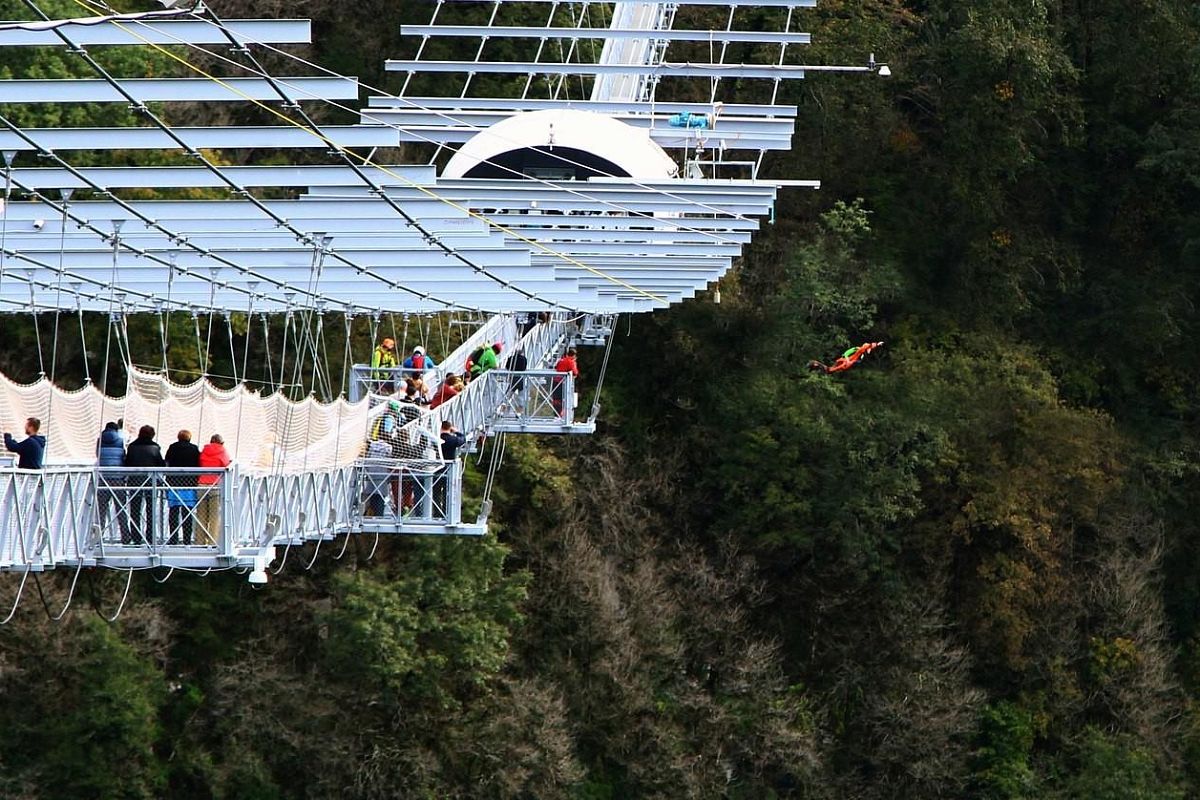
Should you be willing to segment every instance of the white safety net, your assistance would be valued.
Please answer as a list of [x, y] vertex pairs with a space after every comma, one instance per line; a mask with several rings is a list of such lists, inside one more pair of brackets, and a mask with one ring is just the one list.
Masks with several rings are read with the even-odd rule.
[[123, 398], [107, 397], [94, 387], [65, 392], [45, 379], [22, 386], [0, 374], [0, 429], [22, 439], [26, 417], [37, 417], [42, 421], [41, 433], [47, 437], [46, 464], [72, 464], [95, 463], [99, 435], [107, 422], [120, 420], [127, 444], [135, 438], [141, 425], [150, 425], [156, 429], [156, 439], [165, 451], [181, 429], [191, 431], [193, 442], [203, 447], [213, 434], [220, 434], [234, 463], [245, 470], [261, 472], [304, 472], [351, 464], [361, 453], [368, 423], [368, 402], [350, 403], [340, 399], [327, 405], [310, 398], [295, 403], [278, 393], [264, 396], [243, 386], [224, 391], [204, 380], [181, 386], [158, 375], [131, 370], [128, 394]]

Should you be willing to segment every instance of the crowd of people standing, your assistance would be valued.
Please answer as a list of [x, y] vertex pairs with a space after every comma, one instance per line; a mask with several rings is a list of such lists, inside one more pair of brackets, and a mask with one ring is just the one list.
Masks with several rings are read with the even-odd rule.
[[121, 421], [107, 423], [97, 442], [97, 463], [99, 468], [98, 509], [101, 526], [116, 524], [123, 546], [150, 543], [153, 538], [155, 503], [162, 493], [155, 491], [155, 472], [138, 473], [137, 469], [154, 470], [166, 467], [195, 471], [165, 474], [165, 485], [167, 534], [163, 544], [215, 546], [220, 533], [221, 523], [220, 485], [224, 476], [216, 470], [226, 470], [232, 462], [221, 434], [213, 434], [203, 450], [193, 443], [191, 431], [181, 430], [164, 455], [155, 437], [157, 431], [150, 425], [141, 426], [135, 439], [126, 448]]

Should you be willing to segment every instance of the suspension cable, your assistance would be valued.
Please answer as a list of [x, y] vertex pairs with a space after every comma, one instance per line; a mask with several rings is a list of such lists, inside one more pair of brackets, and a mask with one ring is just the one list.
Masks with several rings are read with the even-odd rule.
[[[329, 98], [315, 97], [314, 99], [336, 109], [360, 115], [371, 123], [403, 131], [407, 136], [442, 149], [446, 143], [371, 114], [370, 110], [356, 109]], [[560, 185], [546, 179], [526, 175], [519, 170], [491, 159], [482, 159], [483, 163], [522, 179], [545, 185], [629, 213], [634, 213], [628, 207], [590, 195], [584, 191]], [[395, 96], [390, 92], [359, 81], [359, 85], [368, 90], [389, 96], [412, 107], [473, 131], [482, 131], [485, 127], [454, 116], [451, 111], [426, 107], [404, 96], [405, 89]], [[663, 197], [689, 202], [699, 210], [711, 213], [726, 214], [735, 219], [751, 219], [740, 213], [731, 213], [717, 207], [692, 201], [667, 189], [633, 180], [632, 185]], [[226, 56], [202, 50], [207, 55], [256, 76], [271, 79], [281, 86], [290, 86], [286, 78], [276, 78], [265, 71], [257, 60], [254, 67], [248, 66]], [[264, 42], [249, 42], [304, 66], [333, 76], [344, 77], [335, 71]], [[557, 152], [546, 152], [547, 156], [566, 165], [597, 171], [594, 165], [588, 165]], [[677, 228], [734, 244], [738, 242], [708, 230], [690, 228], [682, 224]], [[220, 29], [224, 24], [207, 8], [212, 19], [197, 18]], [[181, 45], [200, 50], [200, 46], [168, 33], [168, 37], [173, 39]], [[245, 37], [240, 37], [235, 43], [235, 51], [246, 54]], [[178, 58], [183, 64], [199, 74], [211, 77], [185, 59]], [[520, 141], [495, 133], [497, 138], [515, 145], [522, 145]], [[627, 177], [603, 170], [597, 170], [602, 177]], [[362, 164], [386, 170], [365, 159]], [[263, 105], [240, 91], [244, 99]], [[285, 102], [290, 106], [294, 105], [294, 100], [285, 96]], [[105, 5], [95, 0], [86, 0], [94, 5]], [[430, 194], [437, 199], [452, 204], [449, 200]], [[135, 22], [138, 27], [147, 27], [145, 23]], [[153, 44], [150, 40], [139, 36], [147, 44]], [[77, 4], [84, 5], [84, 0], [74, 0]], [[226, 38], [233, 35], [226, 30]], [[284, 115], [276, 115], [286, 119]]]
[[342, 376], [341, 385], [341, 394], [344, 398], [349, 392], [349, 373], [350, 363], [352, 359], [351, 344], [352, 337], [353, 317], [349, 311], [344, 312], [345, 335]]
[[[224, 266], [228, 266], [245, 275], [266, 281], [285, 291], [297, 291], [289, 283], [241, 266], [229, 259], [192, 242], [188, 238], [168, 228], [97, 183], [53, 151], [44, 148], [24, 130], [0, 113], [0, 125], [54, 162], [66, 172], [151, 229], [159, 232], [173, 242]], [[173, 262], [145, 248], [138, 247], [125, 240], [120, 240], [119, 245], [137, 256], [208, 282], [213, 279], [202, 270], [176, 266]], [[32, 199], [59, 213], [63, 212], [63, 206], [20, 180], [12, 178], [10, 184], [29, 193]], [[106, 241], [111, 241], [112, 236], [84, 217], [72, 213], [67, 216], [80, 229], [89, 231]], [[6, 249], [5, 253], [53, 271], [53, 266]], [[68, 272], [74, 279], [101, 287], [106, 286], [103, 282], [89, 276]], [[156, 299], [152, 293], [126, 289], [128, 293], [150, 302]], [[249, 289], [231, 284], [231, 290], [249, 294]], [[86, 295], [92, 299], [98, 299], [98, 295]], [[180, 307], [187, 305], [179, 302]]]
[[223, 315], [227, 331], [227, 335], [231, 357], [231, 371], [235, 384], [239, 383], [236, 359], [236, 352], [234, 343], [232, 323], [230, 314], [227, 310]]
[[3, 206], [0, 210], [0, 294], [2, 296], [3, 282], [6, 271], [4, 267], [7, 253], [7, 238], [8, 218], [7, 214], [11, 199], [12, 183], [12, 166], [16, 151], [3, 151], [2, 155], [5, 163], [5, 189]]
[[[50, 378], [52, 385], [56, 379], [59, 334], [63, 271], [63, 265], [65, 253], [66, 217], [67, 205], [74, 189], [60, 189], [63, 200], [64, 212], [61, 226], [59, 248], [59, 269], [57, 279], [52, 345]], [[49, 423], [53, 402], [53, 391], [51, 397], [51, 407], [48, 411], [47, 418]]]
[[44, 378], [46, 374], [43, 356], [39, 321], [34, 292], [33, 284], [31, 282], [28, 286], [30, 295], [30, 305], [34, 323], [35, 339], [38, 357], [39, 375]]
[[613, 343], [616, 337], [616, 327], [619, 322], [619, 317], [614, 319], [613, 323], [612, 330], [609, 334], [605, 349], [605, 353], [597, 380], [589, 422], [594, 422], [598, 417], [600, 410], [600, 403], [601, 393], [613, 346]]
[[80, 297], [76, 293], [76, 308], [78, 316], [81, 345], [85, 378], [85, 386], [92, 385], [84, 323], [84, 315]]
[[[62, 29], [54, 28], [55, 35], [84, 60], [91, 69], [123, 97], [137, 113], [142, 115], [192, 157], [198, 161], [231, 190], [305, 243], [312, 243], [313, 236], [297, 228], [231, 178], [200, 151], [192, 146], [135, 96], [83, 48], [76, 45]], [[324, 135], [301, 109], [298, 113], [305, 117], [307, 126], [252, 97], [167, 49], [130, 29], [122, 29], [141, 40], [152, 49], [186, 66], [219, 85], [242, 96], [293, 126], [308, 132], [328, 145], [332, 151], [340, 153], [351, 163], [348, 150]], [[474, 271], [530, 299], [558, 308], [560, 304], [539, 297], [493, 274], [427, 231], [420, 222], [405, 211], [392, 199], [381, 193], [380, 197], [426, 237], [427, 241]], [[348, 266], [422, 299], [448, 306], [457, 304], [407, 287], [399, 282], [390, 280], [343, 257], [335, 251], [330, 251], [331, 255]], [[45, 21], [51, 21], [35, 0], [23, 0], [24, 4]], [[226, 31], [233, 47], [241, 49], [240, 43]], [[264, 75], [266, 80], [280, 90], [272, 77]], [[74, 0], [79, 6], [88, 7], [82, 0]], [[371, 183], [369, 178], [358, 170], [364, 181]], [[284, 101], [292, 102], [283, 92]], [[218, 23], [217, 28], [226, 29]]]
[[[293, 126], [306, 131], [328, 145], [331, 151], [339, 153], [365, 183], [386, 203], [427, 237], [427, 241], [482, 275], [526, 297], [559, 309], [571, 310], [559, 303], [552, 302], [492, 274], [426, 231], [359, 168], [359, 163], [379, 170], [435, 200], [484, 222], [490, 226], [530, 246], [659, 303], [665, 302], [663, 298], [614, 277], [518, 232], [463, 205], [440, 195], [422, 184], [353, 152], [327, 137], [301, 108], [297, 111], [307, 124], [297, 121], [233, 86], [166, 48], [129, 29], [129, 34], [140, 39], [148, 46]], [[157, 116], [142, 105], [138, 109], [180, 144], [183, 148], [197, 157], [233, 188], [244, 190], [166, 127]], [[99, 65], [84, 52], [84, 56], [92, 67], [136, 107], [140, 104]], [[298, 106], [273, 77], [260, 68], [258, 74], [274, 87], [289, 108]], [[214, 25], [223, 30], [235, 48], [241, 53], [245, 50], [220, 19], [208, 9]], [[62, 31], [55, 31], [68, 45], [73, 46]], [[23, 0], [26, 4], [36, 8], [36, 0]], [[83, 0], [72, 0], [83, 7], [87, 7]], [[251, 195], [249, 201], [259, 205]], [[286, 219], [279, 222], [287, 227]]]

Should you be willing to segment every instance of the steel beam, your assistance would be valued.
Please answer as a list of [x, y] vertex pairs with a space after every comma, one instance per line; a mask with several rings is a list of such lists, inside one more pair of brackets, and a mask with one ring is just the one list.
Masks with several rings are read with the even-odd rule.
[[601, 28], [498, 26], [413, 25], [401, 25], [401, 35], [440, 37], [526, 38], [564, 40], [609, 39], [646, 39], [660, 41], [717, 42], [807, 45], [811, 43], [811, 34], [795, 32], [717, 30], [694, 30], [672, 29], [664, 30]]
[[[712, 111], [712, 104], [656, 101], [652, 103], [628, 101], [555, 100], [540, 98], [483, 98], [431, 97], [427, 96], [401, 97], [382, 95], [373, 95], [368, 98], [369, 106], [375, 108], [481, 110], [503, 110], [516, 111], [554, 109], [573, 109], [614, 114], [646, 114], [657, 112], [668, 114], [685, 112]], [[723, 114], [739, 116], [796, 117], [798, 110], [796, 105], [776, 105], [725, 103], [723, 107]]]
[[[755, 134], [790, 140], [795, 126], [794, 119], [786, 117], [748, 116], [733, 115], [723, 111], [717, 118], [716, 127], [702, 129], [673, 127], [668, 123], [673, 114], [644, 108], [641, 113], [613, 112], [604, 115], [638, 128], [660, 128], [675, 135], [714, 136], [728, 132], [743, 134]], [[361, 124], [393, 124], [406, 128], [414, 126], [433, 127], [464, 128], [474, 133], [517, 115], [510, 110], [463, 110], [449, 111], [437, 109], [402, 108], [368, 108], [360, 112]], [[711, 107], [696, 105], [691, 110], [711, 114]]]
[[[817, 0], [753, 0], [749, 2], [743, 2], [739, 0], [639, 0], [639, 3], [647, 5], [691, 5], [714, 6], [746, 8], [767, 7], [800, 8], [815, 8]], [[495, 0], [449, 0], [449, 2], [492, 2]], [[563, 0], [521, 0], [521, 2], [560, 2]]]
[[542, 62], [518, 62], [387, 60], [384, 68], [389, 71], [421, 73], [474, 73], [537, 75], [652, 75], [664, 78], [677, 77], [748, 79], [803, 79], [806, 71], [868, 71], [868, 67], [839, 69], [791, 65], [684, 63], [665, 62], [660, 64], [614, 64]]
[[[115, 45], [145, 45], [149, 43], [160, 45], [193, 44], [198, 45], [227, 45], [228, 40], [220, 28], [211, 22], [196, 20], [162, 20], [150, 22], [121, 23], [109, 22], [85, 25], [70, 23], [58, 27], [76, 46]], [[225, 20], [225, 24], [236, 39], [241, 43], [306, 44], [311, 43], [311, 21], [307, 19], [263, 19], [259, 20]], [[0, 31], [0, 47], [46, 46], [53, 47], [66, 46], [54, 30], [7, 29]]]
[[[279, 102], [279, 95], [265, 78], [234, 77], [222, 79], [222, 84], [203, 78], [122, 78], [119, 83], [140, 102], [212, 102], [254, 100]], [[0, 81], [0, 103], [10, 104], [31, 103], [68, 103], [127, 102], [127, 98], [108, 82], [101, 79], [63, 79], [43, 80], [23, 79]], [[358, 100], [359, 84], [355, 77], [284, 77], [277, 80], [294, 100]]]
[[[14, 184], [41, 191], [49, 189], [89, 189], [89, 181], [106, 189], [143, 188], [165, 189], [184, 188], [223, 188], [227, 185], [205, 167], [172, 166], [162, 167], [82, 167], [75, 170], [85, 177], [80, 179], [63, 167], [15, 168], [11, 174]], [[238, 184], [247, 188], [270, 187], [297, 187], [351, 185], [363, 183], [349, 166], [315, 166], [224, 166], [221, 171]], [[380, 185], [397, 186], [416, 184], [426, 185], [435, 182], [436, 167], [423, 165], [359, 167], [372, 182]]]
[[[322, 126], [321, 136], [302, 128], [289, 126], [230, 127], [178, 127], [173, 129], [192, 149], [224, 149], [328, 147], [330, 142], [346, 148], [393, 147], [400, 142], [396, 130], [383, 126], [352, 126]], [[164, 132], [155, 127], [126, 127], [122, 128], [79, 128], [25, 129], [26, 134], [42, 148], [55, 151], [78, 150], [143, 150], [147, 149], [180, 150], [180, 146]], [[0, 132], [0, 150], [27, 152], [35, 150], [21, 137], [6, 130]]]
[[[649, 137], [663, 147], [694, 147], [698, 138], [702, 138], [714, 148], [720, 147], [743, 150], [791, 150], [791, 137], [781, 138], [770, 138], [745, 134], [723, 128], [715, 131], [690, 132], [659, 127], [648, 129]], [[473, 138], [479, 131], [468, 127], [446, 126], [418, 126], [404, 125], [398, 130], [401, 142], [414, 142], [448, 144], [462, 144]]]

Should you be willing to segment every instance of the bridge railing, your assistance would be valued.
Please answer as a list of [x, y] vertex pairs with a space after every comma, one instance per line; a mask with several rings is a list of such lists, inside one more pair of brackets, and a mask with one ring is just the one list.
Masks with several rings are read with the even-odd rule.
[[[483, 527], [462, 523], [462, 463], [430, 459], [407, 460], [386, 467], [388, 490], [381, 514], [377, 492], [366, 491], [369, 476], [380, 476], [384, 466], [367, 462], [315, 471], [285, 474], [195, 469], [98, 468], [93, 465], [54, 466], [38, 472], [0, 467], [0, 569], [44, 569], [75, 564], [120, 566], [261, 564], [277, 545], [331, 537], [351, 531], [477, 533]], [[510, 316], [493, 319], [448, 360], [444, 368], [460, 372], [469, 350], [494, 340], [517, 343], [502, 353], [501, 367], [476, 378], [455, 398], [410, 422], [404, 435], [437, 444], [442, 420], [449, 420], [470, 437], [505, 430], [576, 432], [581, 426], [573, 421], [576, 400], [573, 376], [547, 369], [578, 330], [574, 322], [559, 317], [537, 324], [518, 340], [515, 320]], [[525, 355], [529, 369], [521, 371], [507, 369], [517, 351]]]
[[357, 468], [352, 465], [303, 473], [237, 473], [234, 479], [231, 501], [226, 507], [229, 534], [224, 540], [234, 556], [283, 544], [300, 544], [307, 540], [329, 538], [355, 529], [360, 518]]
[[[492, 373], [500, 374], [504, 370], [491, 370], [470, 381], [458, 395], [410, 424], [423, 427], [429, 434], [438, 435], [442, 421], [448, 420], [465, 433], [488, 432], [508, 394], [508, 384], [492, 377]], [[535, 370], [549, 364], [557, 357], [568, 338], [575, 329], [574, 323], [563, 319], [552, 319], [535, 326], [519, 339], [516, 345], [503, 354], [502, 367], [510, 366], [518, 352], [525, 356], [528, 367]]]
[[[533, 327], [522, 337], [510, 355], [515, 356], [519, 351], [526, 356], [528, 369], [535, 369], [553, 366], [553, 361], [559, 356], [569, 337], [577, 330], [576, 323], [562, 318], [553, 318]], [[511, 362], [506, 360], [501, 366], [510, 366]]]
[[66, 467], [34, 471], [8, 469], [0, 471], [0, 569], [48, 569], [58, 565], [75, 564], [86, 558], [89, 540], [94, 479], [93, 471]]
[[398, 367], [376, 368], [361, 364], [351, 366], [349, 401], [354, 403], [368, 395], [389, 395], [402, 388], [405, 378], [420, 378], [430, 387], [439, 386], [447, 371], [441, 366], [430, 369], [421, 369]]
[[612, 335], [617, 319], [616, 315], [589, 314], [581, 322], [577, 339], [577, 344], [598, 346], [606, 343], [608, 337]]
[[221, 469], [106, 467], [94, 470], [94, 495], [90, 497], [92, 542], [102, 556], [109, 554], [130, 555], [129, 550], [159, 553], [171, 548], [201, 548], [215, 555], [221, 552], [220, 532], [225, 503], [226, 471]]
[[516, 341], [518, 335], [516, 320], [510, 315], [495, 315], [489, 319], [465, 341], [432, 369], [374, 368], [367, 364], [356, 364], [351, 367], [349, 394], [349, 401], [354, 402], [369, 395], [390, 395], [403, 378], [421, 376], [431, 390], [436, 388], [447, 373], [461, 374], [470, 355], [474, 350], [497, 341], [508, 343]]
[[362, 505], [362, 525], [365, 530], [403, 530], [416, 532], [428, 529], [450, 529], [461, 525], [462, 461], [381, 459], [367, 458], [359, 462]]
[[0, 571], [45, 569], [73, 565], [125, 567], [177, 566], [201, 568], [240, 565], [259, 567], [273, 559], [276, 546], [330, 538], [348, 532], [482, 534], [482, 526], [461, 522], [463, 462], [431, 460], [367, 459], [353, 465], [302, 473], [249, 473], [238, 470], [119, 468], [87, 466], [59, 467], [36, 471], [0, 468]]
[[519, 371], [495, 370], [488, 375], [498, 393], [499, 402], [496, 408], [494, 427], [505, 430], [537, 432], [540, 427], [548, 432], [555, 431], [573, 423], [577, 399], [573, 374], [550, 370], [535, 370]]

